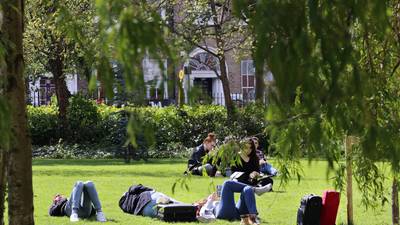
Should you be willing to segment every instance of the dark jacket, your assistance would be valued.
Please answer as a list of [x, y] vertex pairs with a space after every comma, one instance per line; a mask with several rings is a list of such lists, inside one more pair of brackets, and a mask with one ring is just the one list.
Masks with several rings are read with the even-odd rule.
[[66, 215], [65, 210], [66, 205], [68, 201], [67, 198], [64, 198], [59, 201], [52, 204], [49, 209], [49, 215], [52, 216], [64, 216]]
[[190, 159], [188, 161], [188, 169], [190, 170], [194, 167], [196, 167], [202, 165], [202, 161], [204, 156], [206, 155], [206, 150], [205, 152], [204, 146], [202, 143], [201, 145], [196, 147], [192, 153]]
[[142, 215], [142, 211], [145, 205], [147, 205], [151, 200], [151, 192], [153, 189], [144, 186], [140, 184], [138, 185], [134, 185], [129, 188], [128, 192], [125, 192], [123, 196], [121, 198], [119, 202], [120, 207], [124, 212], [136, 215]]
[[247, 184], [252, 184], [252, 181], [250, 181], [250, 175], [253, 171], [260, 172], [259, 160], [258, 157], [253, 157], [247, 162], [245, 162], [241, 157], [241, 164], [243, 165], [236, 165], [231, 167], [231, 169], [232, 173], [237, 172], [243, 172], [245, 173], [241, 176], [241, 180], [240, 181]]

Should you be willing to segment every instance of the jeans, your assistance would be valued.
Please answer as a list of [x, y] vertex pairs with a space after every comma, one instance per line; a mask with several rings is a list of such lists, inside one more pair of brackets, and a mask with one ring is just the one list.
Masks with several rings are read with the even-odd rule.
[[84, 182], [80, 181], [77, 181], [74, 186], [70, 197], [66, 205], [65, 211], [67, 216], [70, 216], [73, 211], [77, 212], [79, 218], [86, 218], [90, 217], [92, 212], [92, 208], [98, 211], [101, 210], [101, 204], [99, 199], [98, 194], [94, 185], [91, 181]]
[[[225, 181], [222, 187], [221, 200], [216, 210], [216, 214], [217, 218], [231, 220], [240, 219], [240, 215], [251, 214], [257, 214], [256, 203], [253, 187], [237, 181], [227, 180], [229, 181]], [[240, 198], [239, 200], [235, 205], [234, 193], [240, 193]]]
[[264, 173], [269, 175], [276, 176], [278, 171], [270, 164], [269, 163], [265, 163], [261, 165], [260, 168], [260, 172]]
[[174, 203], [180, 203], [176, 200], [171, 198], [164, 194], [160, 192], [156, 192], [154, 191], [151, 195], [151, 201], [148, 203], [146, 205], [143, 209], [142, 212], [143, 216], [148, 217], [156, 217], [157, 215], [157, 200], [162, 197], [167, 198]]

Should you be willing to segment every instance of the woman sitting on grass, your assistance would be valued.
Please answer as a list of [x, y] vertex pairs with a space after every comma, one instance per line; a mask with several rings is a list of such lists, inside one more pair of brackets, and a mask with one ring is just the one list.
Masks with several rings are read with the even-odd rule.
[[104, 213], [103, 215], [101, 204], [99, 199], [98, 194], [93, 182], [89, 181], [85, 182], [77, 181], [74, 186], [71, 195], [69, 199], [68, 199], [62, 195], [58, 194], [53, 198], [53, 202], [49, 210], [49, 216], [69, 216], [71, 222], [75, 222], [79, 221], [79, 218], [88, 218], [96, 214], [96, 220], [100, 222], [107, 222]]
[[198, 175], [202, 177], [204, 169], [207, 174], [207, 175], [212, 177], [216, 175], [217, 169], [216, 165], [212, 164], [211, 160], [207, 162], [207, 163], [203, 165], [203, 160], [206, 155], [211, 154], [216, 144], [215, 134], [211, 133], [209, 133], [207, 137], [204, 139], [202, 144], [194, 149], [188, 161], [187, 170], [185, 173], [189, 172], [194, 175]]
[[238, 181], [248, 184], [252, 185], [254, 184], [250, 181], [260, 175], [260, 170], [259, 159], [256, 153], [256, 147], [254, 142], [252, 138], [248, 138], [245, 140], [246, 144], [245, 147], [239, 152], [241, 163], [233, 166], [231, 168], [232, 173], [237, 172], [243, 172], [243, 175], [240, 176], [240, 180]]

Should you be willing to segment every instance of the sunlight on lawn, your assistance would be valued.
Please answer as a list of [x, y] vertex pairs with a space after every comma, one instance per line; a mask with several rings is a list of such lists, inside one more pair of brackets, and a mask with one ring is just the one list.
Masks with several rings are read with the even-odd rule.
[[[33, 175], [35, 202], [35, 218], [38, 225], [51, 225], [70, 224], [68, 217], [56, 218], [48, 216], [48, 211], [53, 195], [57, 193], [70, 194], [73, 184], [78, 180], [92, 180], [96, 184], [103, 206], [103, 210], [111, 224], [141, 224], [167, 224], [157, 220], [125, 214], [120, 209], [118, 205], [119, 198], [127, 190], [130, 185], [140, 183], [154, 188], [184, 202], [191, 203], [207, 196], [212, 190], [210, 184], [222, 184], [224, 178], [217, 178], [213, 179], [202, 177], [193, 177], [189, 183], [190, 191], [183, 190], [178, 187], [176, 193], [172, 195], [171, 187], [175, 180], [181, 176], [186, 166], [185, 161], [173, 160], [153, 160], [147, 163], [140, 161], [128, 165], [116, 160], [34, 160]], [[322, 194], [323, 190], [332, 188], [326, 177], [326, 162], [316, 162], [309, 165], [308, 162], [304, 162], [305, 177], [299, 184], [294, 178], [285, 189], [279, 187], [279, 179], [275, 179], [274, 192], [256, 198], [258, 210], [263, 224], [276, 225], [291, 225], [296, 223], [296, 213], [302, 196], [308, 193]], [[379, 225], [390, 224], [390, 213], [388, 204], [374, 211], [365, 211], [360, 204], [360, 197], [355, 187], [354, 208], [356, 224], [369, 225]], [[346, 204], [344, 196], [342, 195], [337, 222], [339, 224], [346, 222]], [[85, 220], [76, 224], [98, 224], [94, 221]], [[219, 220], [213, 224], [232, 224], [232, 222]], [[239, 224], [239, 222], [234, 222], [233, 224]]]

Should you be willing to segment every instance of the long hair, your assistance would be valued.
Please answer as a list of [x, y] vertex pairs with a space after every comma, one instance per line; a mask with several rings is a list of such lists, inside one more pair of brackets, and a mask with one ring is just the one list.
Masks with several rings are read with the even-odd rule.
[[248, 153], [249, 158], [252, 159], [257, 158], [256, 149], [256, 147], [253, 139], [251, 138], [247, 138], [246, 141], [246, 143], [250, 144], [250, 147], [251, 151], [249, 155]]

